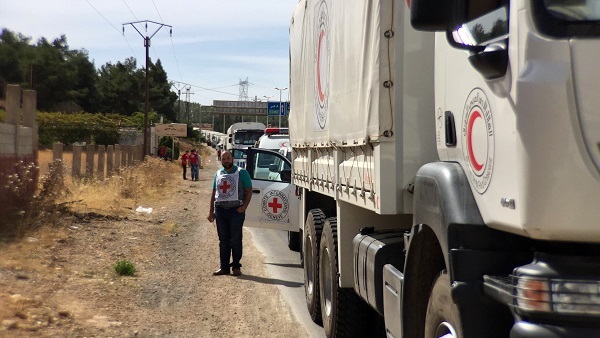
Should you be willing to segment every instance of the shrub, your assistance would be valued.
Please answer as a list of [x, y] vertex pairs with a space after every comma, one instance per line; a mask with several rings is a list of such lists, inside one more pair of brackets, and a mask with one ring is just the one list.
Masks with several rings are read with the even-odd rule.
[[132, 262], [125, 260], [121, 260], [114, 265], [114, 268], [117, 273], [118, 274], [122, 276], [132, 276], [136, 273], [136, 269], [134, 264]]

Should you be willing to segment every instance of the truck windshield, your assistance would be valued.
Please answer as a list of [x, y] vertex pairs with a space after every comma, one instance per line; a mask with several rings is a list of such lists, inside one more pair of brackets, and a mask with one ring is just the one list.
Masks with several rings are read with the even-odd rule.
[[541, 32], [554, 37], [600, 36], [600, 1], [596, 0], [543, 0], [541, 1], [532, 1], [533, 11], [536, 23]]
[[235, 142], [234, 140], [235, 144], [248, 145], [254, 145], [257, 140], [262, 136], [263, 132], [264, 131], [255, 130], [257, 131], [240, 131], [235, 133], [235, 138], [234, 136]]

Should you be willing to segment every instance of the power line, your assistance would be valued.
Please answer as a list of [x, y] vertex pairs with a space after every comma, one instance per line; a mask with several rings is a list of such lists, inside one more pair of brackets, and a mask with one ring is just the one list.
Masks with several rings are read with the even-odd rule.
[[122, 0], [123, 2], [129, 10], [136, 20], [136, 21], [140, 21], [136, 16], [129, 6], [126, 2], [125, 0]]
[[[174, 83], [179, 83], [185, 85], [186, 85], [204, 90], [216, 92], [229, 95], [238, 96], [238, 94], [230, 93], [217, 90], [216, 89], [218, 88], [207, 88], [192, 84], [182, 82], [178, 81], [174, 81]], [[227, 86], [225, 87], [219, 87], [222, 88], [230, 87], [232, 86]], [[233, 86], [237, 86], [240, 84], [234, 84], [236, 85], [231, 85]]]
[[[136, 20], [136, 21], [140, 21], [130, 7], [125, 0], [122, 0], [123, 2], [126, 6], [130, 12]], [[153, 45], [151, 47], [156, 59], [155, 62], [159, 59], [159, 57]]]
[[[184, 80], [183, 79], [178, 61], [178, 58], [175, 49], [173, 40], [171, 35], [171, 43], [176, 64], [179, 76], [180, 76], [180, 80]], [[154, 6], [160, 19], [161, 19], [161, 22], [163, 22], [163, 19], [158, 9], [154, 0], [152, 0]]]
[[[145, 89], [145, 98], [144, 121], [144, 156], [149, 155], [148, 140], [148, 117], [149, 95], [149, 72], [148, 68], [149, 54], [149, 48], [151, 43], [151, 39], [164, 27], [169, 27], [172, 33], [172, 26], [163, 23], [159, 23], [148, 20], [125, 23], [122, 25], [124, 34], [126, 25], [132, 26], [144, 39], [144, 45], [146, 49], [146, 67], [145, 74], [146, 72]], [[158, 27], [153, 34], [149, 35], [147, 31], [148, 23], [158, 25]], [[136, 26], [136, 24], [140, 24], [143, 23], [146, 29], [146, 35], [141, 33]]]
[[[184, 80], [183, 79], [178, 62], [178, 59], [176, 54], [174, 45], [172, 37], [171, 38], [171, 43], [175, 59], [177, 68], [180, 78], [180, 80]], [[162, 21], [162, 18], [161, 19]]]
[[[97, 8], [95, 8], [89, 0], [86, 0], [89, 5], [109, 24], [111, 26], [121, 35], [121, 31], [108, 20]], [[134, 55], [137, 60], [137, 56], [134, 50], [128, 40], [125, 36], [123, 36], [130, 49]]]
[[158, 14], [161, 21], [162, 24], [164, 20], [162, 18], [154, 0], [152, 0], [152, 2]]
[[216, 92], [229, 95], [235, 96], [239, 96], [239, 94], [230, 93], [217, 90], [203, 87], [195, 85], [191, 85], [191, 86], [205, 90]]
[[[173, 40], [171, 35], [171, 43], [176, 64], [179, 76], [180, 76], [180, 80], [184, 80], [183, 79], [178, 62], [177, 54], [176, 54], [174, 45]], [[160, 23], [164, 23], [164, 21], [160, 13], [154, 0], [152, 0], [152, 2], [157, 13], [160, 19]]]
[[212, 90], [217, 89], [219, 89], [231, 87], [235, 87], [239, 86], [239, 83], [235, 83], [237, 84], [229, 85], [230, 86], [217, 87], [211, 88]]

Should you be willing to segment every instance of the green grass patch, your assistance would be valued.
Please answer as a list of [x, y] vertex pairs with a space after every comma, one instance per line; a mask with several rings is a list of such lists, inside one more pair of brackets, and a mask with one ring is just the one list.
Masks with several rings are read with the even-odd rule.
[[132, 276], [136, 273], [136, 269], [134, 264], [131, 262], [127, 260], [121, 260], [114, 265], [114, 268], [117, 273], [118, 274], [122, 276]]

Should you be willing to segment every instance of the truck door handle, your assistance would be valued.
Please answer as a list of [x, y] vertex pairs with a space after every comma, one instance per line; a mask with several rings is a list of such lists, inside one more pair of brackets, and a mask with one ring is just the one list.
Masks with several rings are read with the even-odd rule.
[[262, 192], [259, 190], [253, 190], [251, 191], [255, 194], [259, 194]]

